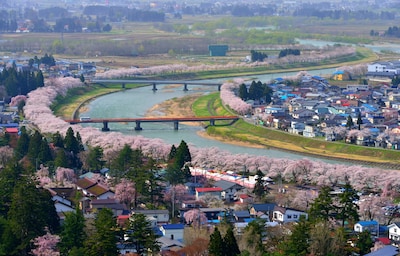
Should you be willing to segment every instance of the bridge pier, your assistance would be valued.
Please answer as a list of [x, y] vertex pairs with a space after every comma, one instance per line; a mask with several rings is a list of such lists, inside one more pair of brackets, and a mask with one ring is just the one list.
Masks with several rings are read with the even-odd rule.
[[184, 86], [183, 91], [188, 91], [187, 84], [185, 82]]
[[157, 83], [153, 83], [153, 88], [152, 89], [153, 91], [157, 91], [156, 84]]
[[122, 83], [122, 88], [125, 89], [126, 87], [125, 88], [125, 83]]
[[110, 131], [109, 127], [108, 126], [108, 121], [103, 121], [103, 124], [102, 131]]
[[223, 85], [219, 84], [218, 87], [218, 91], [221, 91], [221, 86]]
[[210, 119], [210, 126], [215, 126], [215, 120], [214, 119]]
[[179, 128], [179, 121], [174, 121], [174, 130], [178, 130]]
[[134, 122], [136, 123], [135, 130], [138, 131], [142, 130], [141, 126], [140, 125], [140, 121], [138, 121]]

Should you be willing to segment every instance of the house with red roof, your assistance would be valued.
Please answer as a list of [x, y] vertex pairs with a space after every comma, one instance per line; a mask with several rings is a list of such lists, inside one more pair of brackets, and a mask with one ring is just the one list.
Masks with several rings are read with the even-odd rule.
[[223, 191], [221, 187], [208, 187], [204, 188], [197, 188], [195, 189], [196, 193], [196, 200], [199, 200], [200, 197], [205, 196], [211, 196], [216, 197], [219, 199], [221, 199], [221, 195], [222, 191]]

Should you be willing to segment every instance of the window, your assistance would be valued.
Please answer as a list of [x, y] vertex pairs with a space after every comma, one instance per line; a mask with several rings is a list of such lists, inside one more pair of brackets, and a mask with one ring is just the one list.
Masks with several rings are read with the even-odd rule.
[[293, 217], [294, 219], [298, 219], [298, 215], [296, 214], [294, 214]]
[[292, 215], [287, 215], [287, 219], [291, 219], [292, 217]]

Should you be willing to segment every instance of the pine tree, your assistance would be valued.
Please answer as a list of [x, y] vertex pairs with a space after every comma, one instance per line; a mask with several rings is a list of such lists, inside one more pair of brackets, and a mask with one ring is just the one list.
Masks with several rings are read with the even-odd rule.
[[288, 240], [283, 242], [280, 246], [284, 253], [284, 255], [302, 256], [306, 256], [309, 252], [308, 247], [309, 249], [310, 228], [309, 224], [304, 218], [298, 222], [295, 226]]
[[118, 250], [116, 244], [117, 243], [115, 227], [116, 227], [116, 222], [114, 218], [111, 210], [107, 208], [102, 208], [98, 213], [95, 220], [95, 233], [85, 240], [84, 244], [85, 248], [85, 256], [97, 256], [101, 255], [106, 256], [114, 256], [118, 255]]
[[64, 148], [64, 141], [59, 131], [58, 131], [54, 134], [53, 135], [53, 141], [52, 141], [54, 146], [56, 147], [63, 148]]
[[168, 156], [168, 159], [169, 161], [174, 159], [176, 155], [177, 151], [177, 150], [174, 144], [173, 144], [171, 148], [170, 152]]
[[8, 214], [11, 233], [14, 237], [18, 246], [14, 248], [7, 248], [11, 255], [27, 255], [27, 253], [31, 251], [31, 240], [34, 238], [45, 234], [45, 226], [53, 233], [57, 231], [59, 226], [59, 218], [56, 212], [54, 204], [48, 191], [37, 187], [31, 178], [24, 176], [16, 186], [13, 193], [11, 206]]
[[361, 232], [358, 236], [358, 238], [356, 243], [356, 247], [357, 247], [359, 251], [358, 250], [359, 255], [364, 255], [370, 253], [374, 243], [371, 237], [371, 235], [369, 231], [367, 231], [369, 230]]
[[256, 172], [257, 177], [255, 185], [253, 189], [253, 193], [259, 198], [260, 198], [265, 194], [264, 183], [262, 179], [264, 176], [264, 174], [259, 170], [257, 170], [257, 174]]
[[68, 162], [67, 156], [66, 155], [64, 149], [59, 149], [58, 151], [57, 149], [56, 158], [54, 160], [54, 164], [55, 168], [60, 167], [62, 167], [69, 168], [70, 166]]
[[147, 220], [144, 214], [137, 213], [132, 215], [129, 223], [129, 227], [132, 232], [129, 236], [128, 241], [132, 243], [136, 246], [137, 251], [141, 256], [143, 252], [150, 250], [154, 253], [158, 252], [160, 248], [157, 241], [157, 237], [153, 229], [152, 229], [150, 221]]
[[210, 256], [224, 256], [224, 242], [222, 238], [221, 234], [217, 227], [215, 227], [214, 231], [210, 236], [210, 241], [208, 249], [209, 253]]
[[77, 207], [75, 212], [65, 212], [65, 219], [60, 237], [61, 239], [59, 247], [61, 252], [65, 255], [69, 255], [69, 252], [75, 248], [79, 249], [83, 247], [83, 242], [86, 237], [84, 230], [85, 224], [85, 220], [82, 211]]
[[363, 123], [361, 115], [361, 111], [360, 113], [359, 111], [357, 120], [358, 130], [362, 129], [361, 128], [361, 126]]
[[103, 159], [103, 149], [99, 146], [97, 146], [93, 148], [89, 148], [89, 151], [87, 159], [87, 167], [88, 165], [90, 169], [95, 170], [99, 170], [104, 166], [105, 162]]
[[230, 226], [227, 231], [226, 235], [224, 237], [223, 241], [225, 256], [235, 256], [240, 255], [241, 252], [240, 251], [238, 246], [237, 241], [235, 237], [233, 232], [233, 228]]
[[354, 126], [354, 123], [352, 118], [351, 115], [348, 115], [346, 124], [346, 128], [347, 126], [349, 130]]
[[248, 93], [246, 83], [245, 85], [244, 83], [240, 85], [238, 94], [240, 95], [238, 95], [242, 100], [246, 101], [248, 98]]
[[321, 220], [328, 221], [332, 214], [334, 213], [335, 209], [333, 205], [333, 202], [332, 197], [330, 193], [331, 192], [331, 188], [327, 186], [323, 186], [325, 187], [322, 187], [318, 195], [318, 196], [310, 206], [309, 215], [310, 220], [315, 221]]
[[344, 227], [346, 221], [350, 220], [351, 221], [355, 222], [359, 221], [359, 216], [358, 211], [359, 207], [355, 202], [359, 200], [359, 197], [356, 192], [351, 185], [347, 177], [344, 178], [346, 178], [346, 182], [344, 186], [343, 187], [343, 191], [339, 196], [339, 200], [338, 210], [337, 219], [342, 220], [342, 226]]
[[30, 142], [30, 137], [27, 133], [25, 128], [21, 129], [21, 134], [19, 137], [15, 151], [15, 155], [18, 160], [23, 158], [28, 152], [28, 150]]
[[177, 152], [175, 158], [175, 163], [179, 166], [177, 167], [181, 168], [187, 163], [191, 162], [191, 155], [188, 146], [184, 140], [183, 139], [180, 143], [180, 144], [177, 149]]
[[79, 153], [80, 149], [79, 143], [74, 134], [73, 128], [69, 127], [66, 133], [66, 135], [64, 141], [64, 145], [66, 150], [75, 154]]
[[42, 135], [37, 131], [35, 131], [35, 132], [31, 137], [29, 141], [28, 152], [27, 154], [31, 161], [35, 161], [38, 156], [40, 147], [42, 143]]

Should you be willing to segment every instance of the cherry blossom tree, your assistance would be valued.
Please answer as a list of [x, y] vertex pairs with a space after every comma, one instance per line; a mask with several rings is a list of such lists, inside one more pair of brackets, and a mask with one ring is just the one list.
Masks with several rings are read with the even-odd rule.
[[72, 184], [76, 182], [76, 175], [73, 169], [61, 167], [57, 167], [55, 174], [56, 181], [61, 184]]
[[204, 212], [203, 212], [198, 209], [193, 209], [184, 213], [184, 218], [187, 224], [189, 224], [195, 227], [199, 228], [199, 227], [207, 224], [207, 218]]
[[127, 206], [130, 207], [133, 202], [135, 198], [136, 189], [135, 186], [134, 182], [124, 178], [122, 178], [120, 182], [115, 186], [115, 198]]
[[35, 247], [36, 248], [32, 249], [31, 253], [36, 256], [58, 256], [61, 254], [60, 253], [57, 249], [57, 245], [60, 241], [60, 237], [57, 235], [53, 235], [49, 233], [49, 231], [47, 231], [47, 233], [44, 235], [36, 238], [32, 241]]

